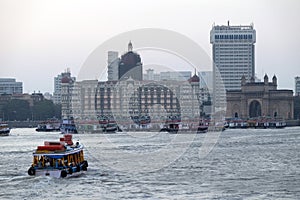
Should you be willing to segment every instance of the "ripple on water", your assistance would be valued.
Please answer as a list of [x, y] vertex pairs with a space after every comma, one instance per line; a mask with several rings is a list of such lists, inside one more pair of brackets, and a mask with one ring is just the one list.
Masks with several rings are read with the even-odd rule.
[[[108, 154], [115, 150], [116, 146], [122, 151], [129, 153], [137, 153], [141, 156], [146, 152], [155, 152], [160, 153], [159, 149], [170, 142], [177, 135], [171, 134], [160, 135], [150, 137], [147, 133], [140, 137], [133, 134], [113, 134], [109, 135], [97, 134], [90, 135], [86, 134], [73, 135], [85, 145], [86, 151], [85, 157], [89, 162], [89, 167], [87, 173], [75, 178], [59, 179], [48, 177], [32, 177], [27, 175], [27, 170], [32, 160], [32, 150], [46, 140], [56, 140], [62, 136], [58, 133], [37, 133], [32, 129], [13, 129], [10, 137], [1, 138], [0, 165], [0, 199], [142, 199], [146, 198], [151, 199], [247, 199], [300, 199], [300, 127], [277, 130], [256, 130], [252, 129], [238, 130], [227, 130], [222, 133], [214, 149], [204, 158], [199, 158], [199, 150], [206, 134], [200, 134], [196, 136], [187, 151], [163, 168], [152, 172], [143, 172], [129, 173], [125, 171], [115, 171], [113, 166], [107, 166], [99, 155]], [[127, 165], [121, 154], [111, 154], [115, 156], [110, 158], [114, 163]], [[184, 145], [184, 140], [168, 146], [176, 150]], [[108, 145], [108, 141], [114, 142], [115, 146]], [[143, 159], [149, 159], [146, 155]], [[184, 135], [185, 138], [191, 135]]]

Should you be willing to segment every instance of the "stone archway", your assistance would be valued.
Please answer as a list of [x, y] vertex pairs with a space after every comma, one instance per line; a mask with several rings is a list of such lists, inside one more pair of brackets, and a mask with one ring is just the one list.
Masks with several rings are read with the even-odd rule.
[[273, 117], [275, 118], [279, 117], [280, 109], [279, 105], [276, 103], [275, 102], [272, 106], [272, 109], [270, 114], [272, 118]]
[[240, 106], [238, 104], [234, 104], [233, 106], [232, 113], [232, 117], [237, 118], [241, 116], [239, 116], [240, 114]]
[[250, 103], [249, 108], [249, 116], [250, 118], [254, 117], [258, 117], [261, 116], [261, 105], [259, 101], [255, 100], [254, 100]]

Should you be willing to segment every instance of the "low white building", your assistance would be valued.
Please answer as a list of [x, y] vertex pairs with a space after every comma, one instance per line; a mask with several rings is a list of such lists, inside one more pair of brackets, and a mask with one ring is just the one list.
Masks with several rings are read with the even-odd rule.
[[12, 78], [0, 78], [0, 94], [22, 94], [23, 92], [23, 83], [21, 82], [16, 82], [16, 79]]

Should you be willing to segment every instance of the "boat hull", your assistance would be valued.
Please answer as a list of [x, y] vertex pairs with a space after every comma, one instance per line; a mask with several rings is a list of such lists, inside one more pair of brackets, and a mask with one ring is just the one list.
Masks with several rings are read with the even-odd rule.
[[57, 178], [63, 178], [75, 176], [78, 176], [86, 172], [87, 171], [88, 163], [87, 161], [83, 161], [83, 162], [77, 165], [66, 167], [61, 168], [51, 167], [42, 167], [42, 168], [37, 166], [33, 167], [31, 166], [28, 170], [28, 175], [33, 176], [47, 176]]
[[197, 133], [206, 133], [208, 130], [208, 126], [199, 126], [197, 130]]
[[7, 132], [0, 132], [0, 136], [9, 136], [9, 131]]
[[10, 129], [7, 124], [0, 124], [0, 136], [8, 136], [10, 132]]
[[36, 131], [39, 132], [58, 132], [61, 130], [59, 129], [49, 129], [37, 128]]
[[71, 177], [78, 176], [84, 173], [85, 173], [85, 171], [75, 172], [71, 173], [73, 174], [66, 173], [68, 174], [64, 177], [62, 174], [62, 171], [64, 170], [54, 169], [37, 169], [35, 172], [35, 176], [47, 176], [56, 178], [60, 178]]

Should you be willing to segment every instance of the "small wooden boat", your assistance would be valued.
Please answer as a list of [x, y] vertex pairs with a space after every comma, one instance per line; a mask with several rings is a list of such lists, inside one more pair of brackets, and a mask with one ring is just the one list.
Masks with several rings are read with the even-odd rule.
[[47, 176], [59, 178], [63, 178], [71, 176], [78, 175], [86, 171], [87, 171], [88, 163], [84, 158], [83, 145], [78, 142], [75, 144], [73, 143], [71, 134], [66, 134], [57, 142], [45, 141], [43, 146], [38, 146], [36, 150], [33, 153], [33, 162], [31, 166], [28, 170], [28, 174], [32, 176]]

